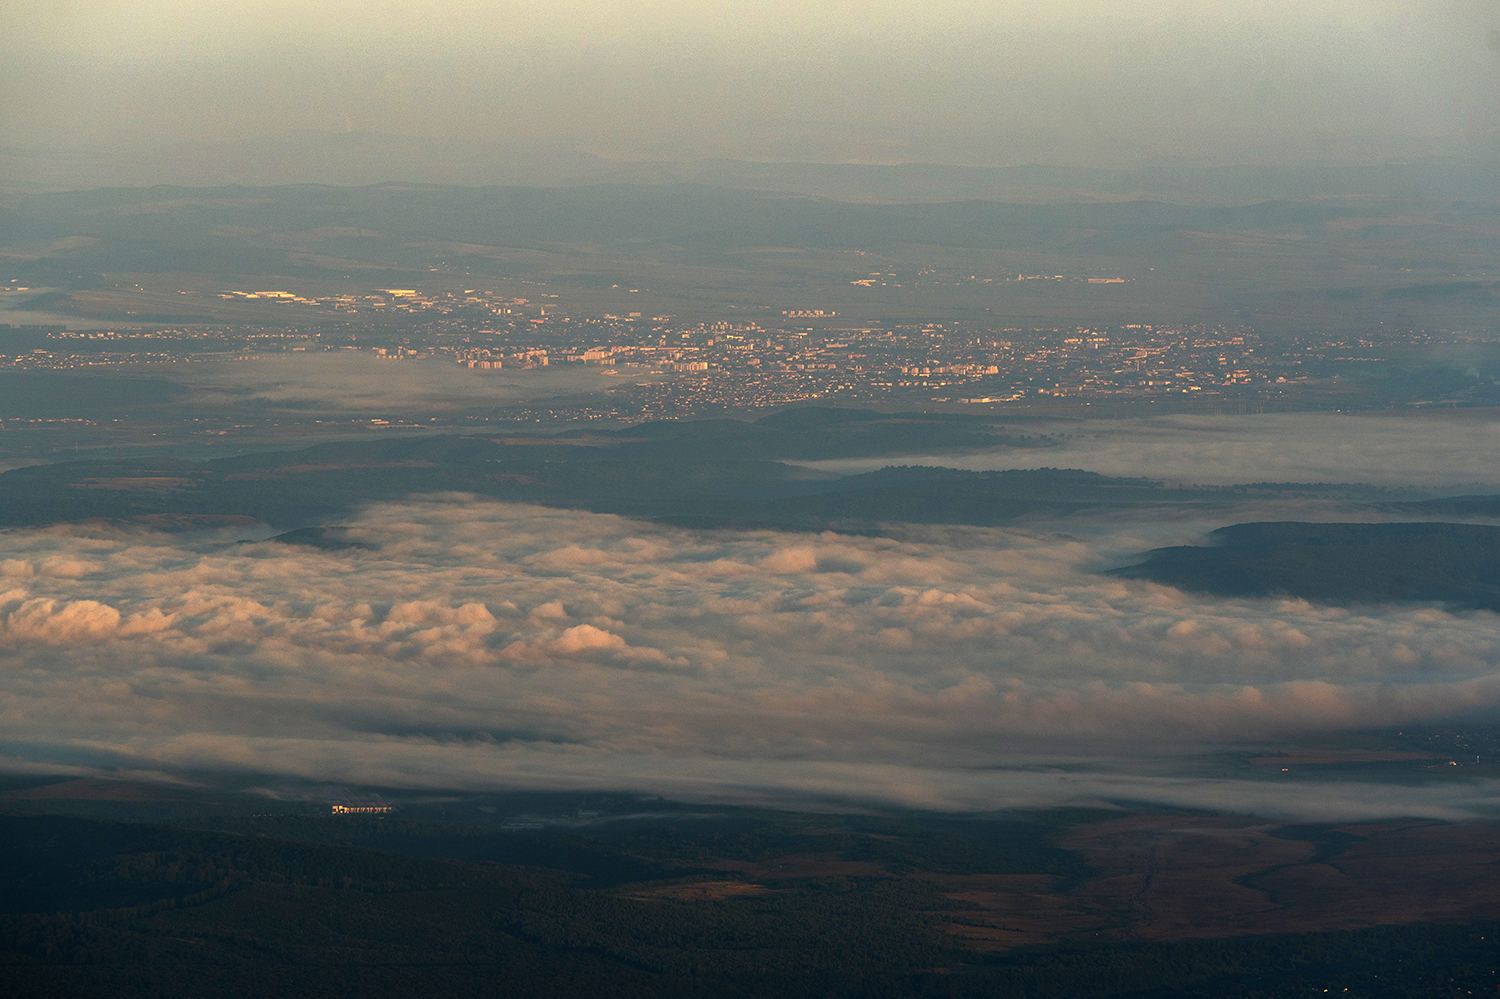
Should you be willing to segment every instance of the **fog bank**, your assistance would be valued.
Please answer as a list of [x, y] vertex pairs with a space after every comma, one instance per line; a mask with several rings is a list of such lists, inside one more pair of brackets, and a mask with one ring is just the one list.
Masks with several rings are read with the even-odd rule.
[[1438, 721], [1500, 706], [1500, 616], [1415, 606], [1348, 610], [1282, 600], [1216, 600], [1088, 572], [1154, 529], [1148, 524], [1100, 524], [1089, 539], [1004, 529], [913, 529], [893, 538], [683, 531], [612, 517], [439, 496], [368, 508], [347, 536], [371, 548], [334, 550], [74, 528], [7, 532], [0, 570], [0, 751], [17, 764], [268, 773], [336, 781], [438, 787], [607, 786], [714, 799], [814, 795], [925, 807], [980, 808], [1113, 797], [1277, 808], [1295, 814], [1454, 813], [1484, 806], [1487, 789], [1323, 791], [1198, 778], [1202, 754], [1356, 728]]

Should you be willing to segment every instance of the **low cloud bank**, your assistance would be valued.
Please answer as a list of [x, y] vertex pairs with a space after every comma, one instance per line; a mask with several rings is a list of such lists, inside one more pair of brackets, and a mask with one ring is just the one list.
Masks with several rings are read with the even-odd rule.
[[1470, 410], [1446, 413], [1356, 414], [1296, 413], [1232, 416], [1179, 415], [1151, 418], [1024, 425], [1025, 432], [1057, 434], [1060, 448], [1042, 450], [1006, 447], [971, 455], [910, 456], [899, 459], [854, 459], [804, 463], [814, 467], [845, 473], [873, 470], [895, 462], [986, 470], [1051, 466], [1083, 469], [1113, 476], [1146, 476], [1176, 482], [1223, 485], [1250, 482], [1336, 482], [1435, 488], [1481, 484], [1500, 487], [1500, 420]]
[[614, 517], [439, 496], [368, 508], [349, 530], [373, 549], [330, 552], [270, 542], [237, 546], [220, 537], [35, 531], [5, 533], [0, 576], [0, 749], [11, 765], [265, 772], [341, 781], [420, 786], [617, 786], [706, 799], [816, 795], [959, 809], [1128, 797], [1303, 815], [1461, 814], [1493, 804], [1495, 790], [1477, 784], [1430, 790], [1182, 779], [1186, 761], [1227, 746], [1288, 740], [1339, 729], [1436, 721], [1500, 706], [1500, 615], [1411, 607], [1353, 611], [1278, 600], [1217, 600], [1087, 572], [1147, 526], [1101, 523], [1088, 539], [1016, 530], [920, 528], [887, 538], [675, 530]]
[[352, 413], [444, 412], [475, 405], [508, 405], [562, 394], [597, 391], [610, 383], [598, 369], [573, 366], [497, 372], [476, 372], [439, 359], [392, 362], [363, 351], [339, 351], [331, 353], [263, 357], [251, 362], [219, 362], [172, 375], [200, 392], [192, 401], [199, 406], [268, 406], [283, 410]]

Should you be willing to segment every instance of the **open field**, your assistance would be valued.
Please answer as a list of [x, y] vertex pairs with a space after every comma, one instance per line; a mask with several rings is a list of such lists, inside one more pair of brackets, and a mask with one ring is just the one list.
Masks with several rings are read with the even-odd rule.
[[965, 906], [943, 925], [974, 948], [1007, 948], [1094, 934], [1122, 940], [1174, 940], [1233, 936], [1250, 933], [1314, 932], [1408, 922], [1495, 919], [1500, 913], [1500, 822], [1449, 824], [1424, 822], [1285, 827], [1250, 818], [1138, 815], [1077, 827], [1058, 842], [1081, 855], [1092, 873], [1078, 884], [1031, 876], [945, 876], [934, 879], [946, 895]]
[[[486, 795], [323, 790], [340, 800], [394, 802], [396, 811], [376, 816], [331, 816], [314, 787], [280, 801], [181, 785], [39, 778], [13, 780], [0, 797], [1, 866], [0, 959], [29, 994], [144, 994], [178, 971], [254, 982], [263, 995], [291, 994], [335, 967], [356, 978], [375, 961], [388, 977], [413, 964], [457, 988], [475, 974], [499, 975], [512, 995], [546, 995], [556, 981], [630, 980], [642, 995], [950, 995], [953, 975], [969, 987], [957, 995], [1129, 995], [1153, 987], [1185, 990], [1170, 995], [1238, 995], [1271, 972], [1304, 991], [1384, 980], [1386, 990], [1350, 994], [1407, 996], [1438, 969], [1466, 983], [1490, 976], [1495, 948], [1485, 943], [1500, 918], [1500, 823], [1401, 821], [1286, 826], [1247, 816], [1108, 810], [948, 815], [816, 814], [692, 806], [628, 796], [590, 796], [586, 813], [572, 796], [541, 793]], [[268, 954], [301, 985], [281, 983], [250, 954]], [[129, 825], [58, 815], [135, 815]], [[1344, 966], [1357, 953], [1360, 976]]]

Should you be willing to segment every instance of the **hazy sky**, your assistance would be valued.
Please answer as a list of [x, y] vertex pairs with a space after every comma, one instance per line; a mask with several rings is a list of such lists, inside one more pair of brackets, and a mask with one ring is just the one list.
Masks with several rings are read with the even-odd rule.
[[8, 96], [0, 115], [0, 141], [11, 146], [122, 144], [145, 151], [163, 140], [262, 140], [304, 131], [370, 131], [498, 144], [497, 157], [520, 159], [570, 147], [622, 158], [736, 157], [775, 160], [1114, 165], [1169, 155], [1213, 162], [1368, 160], [1494, 148], [1500, 127], [1500, 5], [1492, 0], [1333, 0], [1246, 5], [1198, 0], [1097, 0], [1093, 3], [933, 0], [564, 0], [550, 3], [347, 0], [328, 2], [144, 0], [23, 0], [0, 11], [1, 84]]

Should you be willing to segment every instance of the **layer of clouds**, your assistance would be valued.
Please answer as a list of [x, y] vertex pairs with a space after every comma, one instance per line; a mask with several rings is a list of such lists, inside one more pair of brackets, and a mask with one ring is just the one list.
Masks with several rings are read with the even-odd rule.
[[1356, 414], [1298, 413], [1233, 416], [1172, 415], [1158, 418], [1059, 422], [1021, 425], [1022, 432], [1057, 434], [1061, 447], [1048, 449], [1000, 448], [975, 454], [919, 455], [804, 463], [814, 467], [846, 474], [897, 464], [919, 464], [982, 470], [1046, 467], [1077, 468], [1114, 476], [1147, 476], [1175, 483], [1230, 484], [1253, 482], [1356, 483], [1441, 489], [1447, 487], [1500, 487], [1500, 421], [1487, 413], [1457, 411], [1443, 414]]
[[1500, 706], [1500, 616], [1421, 607], [1345, 610], [1279, 600], [1206, 600], [1152, 584], [1114, 581], [1086, 571], [1156, 529], [1146, 524], [1101, 527], [1093, 540], [1008, 530], [913, 529], [892, 538], [682, 531], [611, 517], [442, 496], [371, 507], [350, 528], [376, 550], [340, 553], [208, 537], [38, 531], [6, 533], [0, 583], [0, 751], [24, 763], [190, 771], [235, 769], [341, 781], [430, 786], [607, 786], [711, 798], [811, 794], [935, 807], [984, 807], [1103, 797], [1138, 797], [1307, 814], [1455, 813], [1482, 805], [1493, 791], [1311, 790], [1186, 777], [1203, 753], [1351, 728], [1440, 720]]

